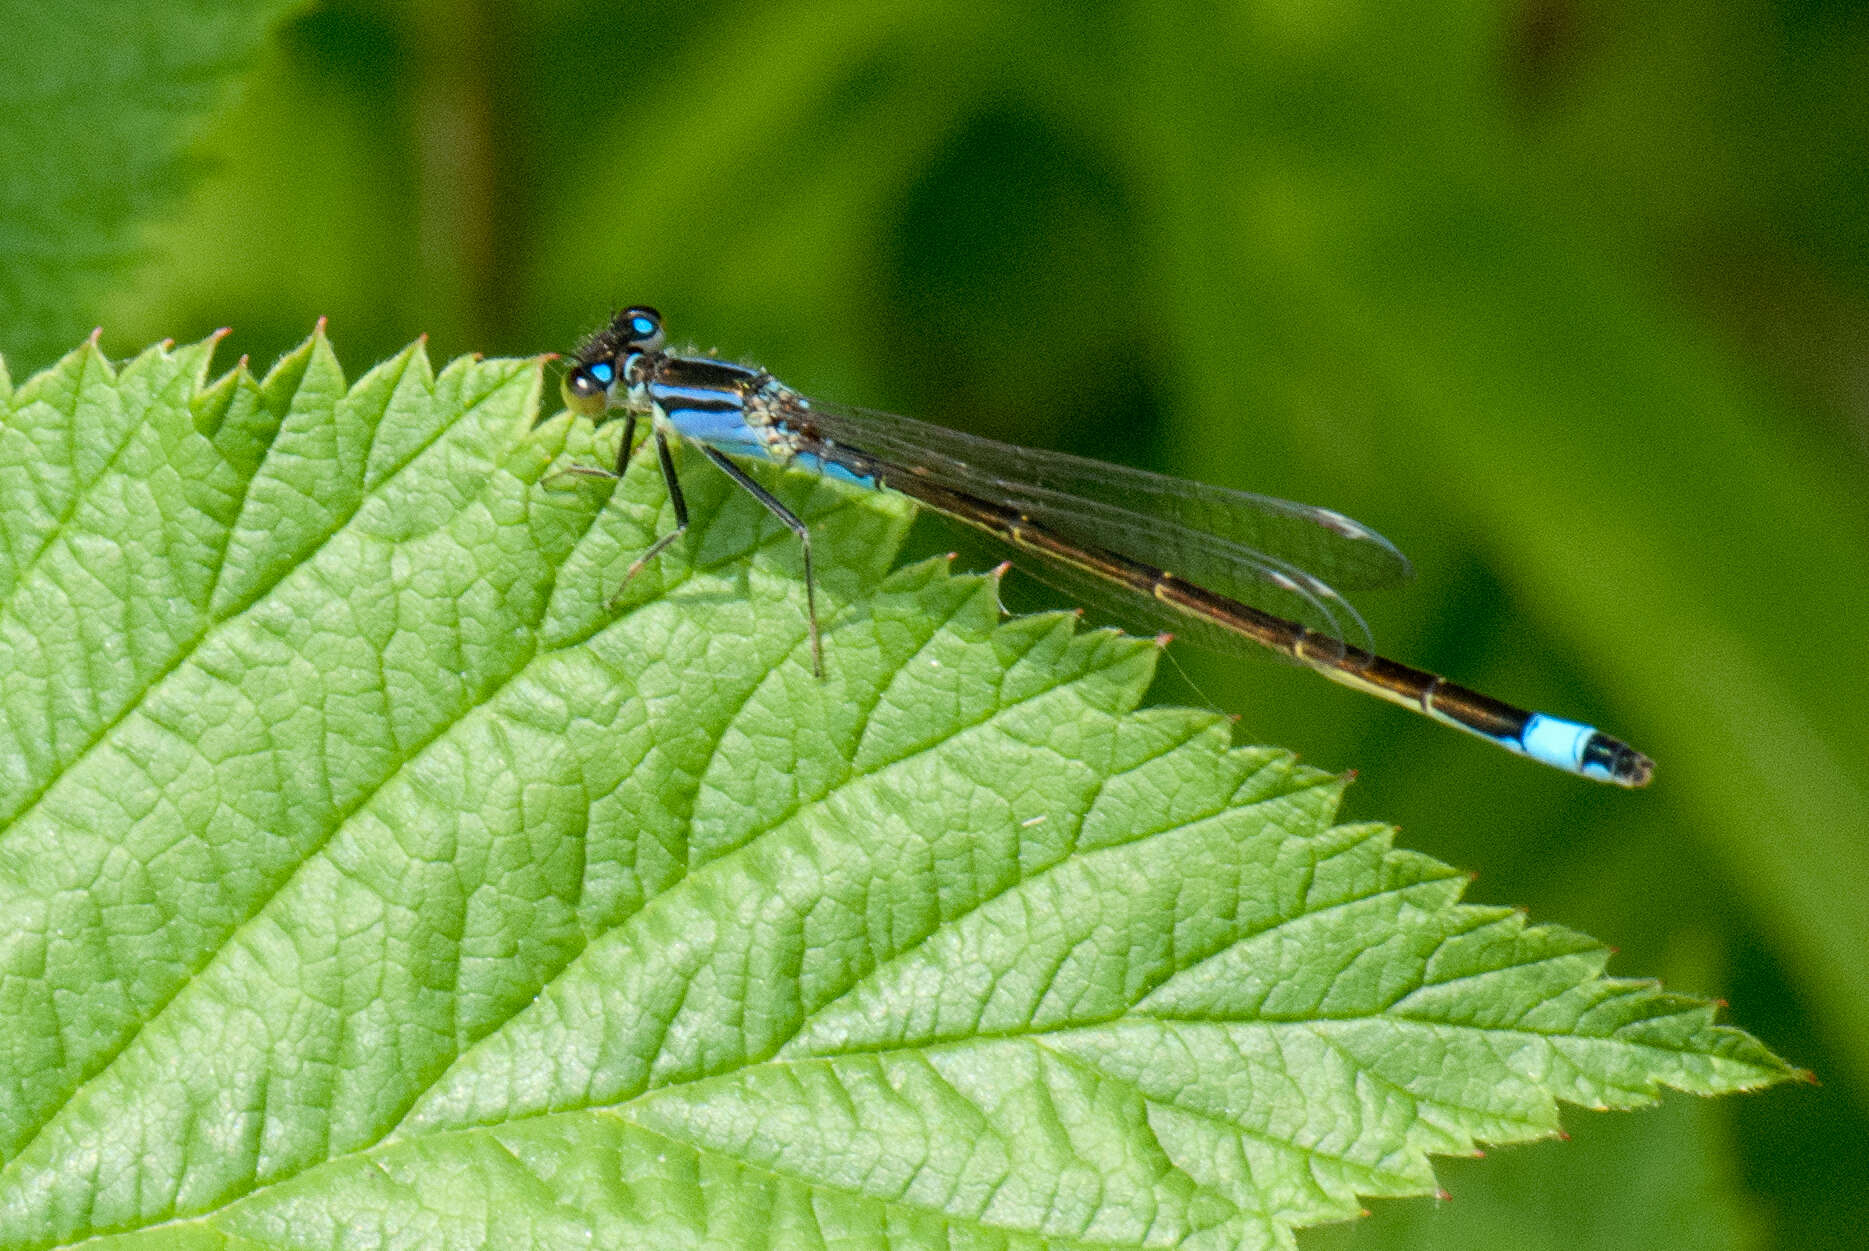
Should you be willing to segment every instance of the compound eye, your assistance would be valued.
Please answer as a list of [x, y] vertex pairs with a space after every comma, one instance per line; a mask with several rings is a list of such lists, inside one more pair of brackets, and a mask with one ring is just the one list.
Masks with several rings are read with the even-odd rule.
[[565, 405], [570, 411], [593, 418], [602, 414], [608, 404], [609, 387], [615, 381], [616, 371], [613, 362], [602, 360], [577, 364], [565, 377], [561, 389]]
[[646, 306], [635, 306], [625, 310], [618, 320], [628, 337], [627, 341], [631, 346], [647, 351], [657, 351], [663, 346], [665, 339], [661, 315], [654, 308]]

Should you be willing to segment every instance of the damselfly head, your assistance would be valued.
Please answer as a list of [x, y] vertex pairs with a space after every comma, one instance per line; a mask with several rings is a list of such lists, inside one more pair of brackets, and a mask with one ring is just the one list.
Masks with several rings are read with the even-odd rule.
[[579, 362], [568, 371], [561, 384], [561, 392], [566, 408], [574, 413], [595, 419], [600, 418], [609, 404], [609, 388], [615, 381], [617, 368], [614, 360], [606, 358]]
[[619, 399], [616, 386], [621, 376], [627, 389], [637, 371], [637, 364], [642, 355], [659, 352], [666, 341], [660, 314], [649, 306], [632, 306], [615, 315], [610, 325], [587, 340], [575, 354], [575, 362], [560, 385], [566, 408], [573, 412], [599, 420], [607, 409], [616, 405]]

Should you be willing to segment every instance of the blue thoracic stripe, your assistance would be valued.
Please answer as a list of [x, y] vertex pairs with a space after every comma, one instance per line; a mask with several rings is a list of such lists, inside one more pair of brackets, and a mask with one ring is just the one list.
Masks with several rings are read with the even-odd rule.
[[[687, 384], [659, 380], [649, 383], [649, 396], [680, 435], [711, 446], [723, 452], [774, 459], [773, 450], [766, 437], [748, 420], [745, 393], [735, 384], [744, 381], [739, 368], [710, 362], [710, 372], [725, 376]], [[846, 482], [872, 488], [878, 485], [873, 477], [860, 475], [829, 457], [804, 452], [793, 459], [794, 464]]]
[[768, 449], [760, 434], [748, 424], [743, 397], [736, 391], [707, 385], [685, 386], [657, 382], [649, 386], [650, 397], [680, 435], [731, 453], [769, 456]]

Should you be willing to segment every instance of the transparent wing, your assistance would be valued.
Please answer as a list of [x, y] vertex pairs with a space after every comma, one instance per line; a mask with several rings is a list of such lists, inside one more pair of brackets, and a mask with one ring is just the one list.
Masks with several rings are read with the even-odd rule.
[[[1276, 659], [1289, 664], [1300, 663], [1287, 655], [1266, 648], [1252, 638], [1215, 623], [1162, 599], [1133, 593], [1129, 588], [1048, 556], [1044, 551], [1013, 546], [1013, 563], [1038, 580], [1053, 587], [1078, 604], [1102, 611], [1131, 630], [1164, 632], [1210, 651], [1252, 659]], [[1299, 605], [1281, 612], [1273, 607], [1266, 610], [1301, 622], [1322, 633], [1331, 634], [1326, 618]], [[1352, 654], [1357, 645], [1344, 642], [1342, 655]]]
[[[945, 486], [1012, 507], [1064, 537], [1117, 552], [1362, 648], [1371, 642], [1364, 621], [1333, 587], [1389, 586], [1412, 575], [1408, 560], [1379, 534], [1334, 511], [1063, 454], [1018, 447], [889, 414], [813, 401], [794, 420], [811, 423], [820, 437], [895, 464]], [[1049, 582], [1058, 580], [1055, 570], [1040, 570]]]
[[1189, 530], [1226, 538], [1277, 563], [1298, 567], [1343, 591], [1395, 585], [1412, 577], [1412, 567], [1404, 555], [1377, 532], [1336, 511], [1062, 453], [1016, 446], [887, 413], [812, 400], [808, 411], [826, 437], [904, 464], [930, 463], [937, 472], [954, 472], [976, 485], [1026, 485], [1070, 497], [1103, 501], [1136, 513], [1160, 518]]

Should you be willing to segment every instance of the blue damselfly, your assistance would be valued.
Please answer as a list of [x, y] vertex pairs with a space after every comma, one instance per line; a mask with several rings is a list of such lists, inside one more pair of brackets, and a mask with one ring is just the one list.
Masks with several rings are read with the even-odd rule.
[[671, 434], [694, 441], [710, 460], [796, 534], [802, 545], [813, 667], [823, 673], [808, 527], [729, 457], [742, 456], [812, 467], [847, 482], [894, 491], [993, 536], [1034, 560], [1039, 575], [1069, 591], [1100, 598], [1110, 587], [1121, 591], [1124, 614], [1221, 650], [1268, 649], [1330, 678], [1564, 771], [1628, 787], [1644, 786], [1654, 771], [1650, 759], [1592, 726], [1522, 709], [1375, 653], [1362, 620], [1336, 590], [1402, 581], [1410, 573], [1406, 559], [1381, 536], [1337, 512], [1062, 454], [1015, 447], [901, 417], [809, 400], [758, 368], [666, 351], [663, 321], [654, 308], [627, 308], [579, 351], [562, 387], [568, 408], [600, 422], [621, 413], [626, 425], [615, 468], [573, 467], [572, 472], [620, 478], [629, 462], [639, 418], [648, 420], [677, 524], [631, 564], [631, 577], [685, 531], [689, 516], [668, 444]]

